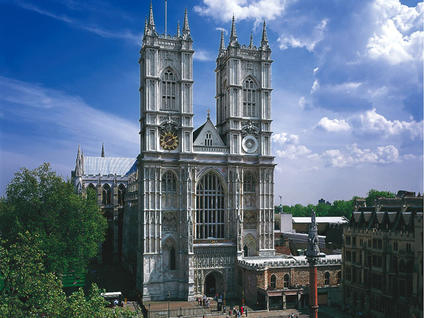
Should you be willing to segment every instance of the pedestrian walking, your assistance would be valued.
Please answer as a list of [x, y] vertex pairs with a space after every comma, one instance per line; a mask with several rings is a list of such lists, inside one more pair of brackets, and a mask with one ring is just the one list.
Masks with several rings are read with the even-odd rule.
[[247, 318], [248, 315], [248, 311], [246, 307], [245, 311], [245, 315]]

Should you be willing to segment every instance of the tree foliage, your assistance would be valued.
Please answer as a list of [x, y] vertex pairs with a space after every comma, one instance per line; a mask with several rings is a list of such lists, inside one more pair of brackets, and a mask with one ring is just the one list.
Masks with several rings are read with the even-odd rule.
[[107, 303], [103, 298], [99, 289], [94, 283], [87, 297], [81, 288], [68, 297], [63, 292], [61, 282], [55, 274], [47, 272], [44, 264], [45, 254], [41, 249], [39, 236], [26, 233], [19, 233], [14, 243], [9, 244], [3, 240], [0, 245], [0, 270], [4, 278], [4, 287], [0, 292], [0, 317], [14, 317], [18, 318], [43, 317], [68, 318], [72, 317], [95, 318], [135, 317], [134, 313], [121, 308], [105, 308]]
[[[344, 216], [350, 219], [352, 215], [354, 208], [354, 201], [359, 197], [355, 196], [350, 200], [335, 200], [332, 204], [322, 203], [315, 205], [310, 204], [306, 206], [299, 204], [292, 206], [287, 205], [283, 206], [283, 210], [285, 213], [289, 213], [296, 217], [310, 216], [312, 208], [316, 212], [317, 216]], [[393, 198], [397, 195], [396, 194], [388, 191], [382, 191], [371, 189], [368, 193], [366, 200], [367, 207], [371, 207], [374, 206], [375, 200], [380, 197]]]
[[393, 198], [397, 195], [396, 194], [388, 191], [381, 191], [373, 189], [372, 189], [370, 190], [369, 191], [366, 200], [367, 207], [370, 207], [375, 205], [376, 198], [377, 199], [381, 197], [388, 198]]
[[285, 213], [289, 213], [296, 217], [305, 217], [311, 215], [311, 210], [314, 210], [318, 216], [344, 216], [350, 218], [352, 214], [353, 208], [353, 200], [345, 201], [341, 200], [337, 200], [330, 204], [322, 203], [315, 205], [310, 204], [306, 206], [300, 205], [302, 204], [297, 204], [293, 206], [283, 206], [283, 210]]
[[0, 232], [3, 238], [13, 244], [20, 233], [28, 232], [36, 234], [40, 241], [40, 249], [45, 252], [46, 257], [45, 261], [46, 269], [51, 272], [84, 271], [90, 259], [97, 255], [99, 245], [104, 239], [107, 224], [97, 205], [95, 196], [91, 193], [84, 197], [76, 193], [71, 182], [65, 181], [50, 169], [50, 165], [46, 163], [34, 170], [22, 169], [16, 173], [14, 178], [7, 187], [6, 196], [0, 203]]

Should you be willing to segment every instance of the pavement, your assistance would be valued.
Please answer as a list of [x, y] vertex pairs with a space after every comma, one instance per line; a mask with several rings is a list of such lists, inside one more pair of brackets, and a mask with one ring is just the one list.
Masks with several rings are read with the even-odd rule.
[[[290, 314], [294, 314], [297, 318], [310, 318], [309, 309], [307, 308], [301, 310], [293, 309], [264, 311], [255, 311], [248, 307], [248, 317], [279, 318], [288, 318]], [[165, 311], [169, 308], [171, 310], [178, 310], [181, 308], [184, 313], [184, 309], [198, 308], [202, 308], [197, 302], [177, 301], [170, 301], [169, 304], [165, 301], [158, 301], [154, 302], [149, 302], [143, 303], [148, 312], [149, 308], [152, 313], [156, 311]], [[339, 309], [334, 307], [323, 306], [319, 308], [319, 318], [351, 318], [346, 314]], [[226, 314], [216, 311], [217, 306], [215, 301], [211, 301], [209, 310], [205, 310], [205, 316], [201, 315], [197, 317], [202, 318], [204, 317], [209, 318], [234, 318], [234, 315], [230, 316], [228, 314], [228, 309], [232, 304], [227, 303], [227, 310]], [[246, 317], [244, 314], [242, 317]]]

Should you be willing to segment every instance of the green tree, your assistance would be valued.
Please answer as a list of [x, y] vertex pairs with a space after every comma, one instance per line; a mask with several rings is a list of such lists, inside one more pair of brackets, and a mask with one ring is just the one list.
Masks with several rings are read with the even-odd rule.
[[45, 256], [40, 247], [40, 241], [38, 236], [31, 236], [28, 231], [23, 234], [18, 234], [14, 243], [8, 246], [5, 241], [1, 242], [0, 249], [0, 271], [4, 278], [4, 287], [0, 294], [0, 317], [38, 317], [43, 314], [49, 317], [57, 317], [61, 316], [66, 305], [66, 297], [61, 288], [61, 283], [54, 274], [45, 272], [44, 261]]
[[344, 216], [349, 219], [351, 218], [354, 207], [353, 200], [343, 201], [345, 200], [338, 200], [334, 201], [330, 208], [329, 213], [330, 216]]
[[0, 271], [4, 277], [4, 287], [0, 292], [0, 317], [29, 318], [33, 317], [76, 318], [119, 318], [136, 317], [135, 313], [123, 308], [106, 308], [107, 301], [101, 296], [101, 291], [94, 283], [87, 297], [81, 288], [68, 297], [63, 292], [61, 282], [55, 274], [46, 272], [44, 264], [45, 254], [41, 249], [39, 236], [26, 233], [19, 233], [14, 243], [10, 244], [3, 240], [0, 245]]
[[315, 208], [317, 216], [326, 216], [330, 215], [331, 205], [324, 203], [319, 203]]
[[97, 255], [99, 246], [104, 239], [107, 224], [97, 205], [94, 193], [89, 192], [87, 196], [82, 196], [76, 193], [71, 182], [65, 181], [50, 169], [50, 165], [46, 163], [34, 170], [22, 169], [16, 173], [14, 178], [7, 187], [6, 196], [0, 203], [0, 232], [5, 240], [13, 243], [20, 233], [27, 231], [37, 234], [40, 241], [40, 248], [46, 254], [45, 263], [47, 271], [62, 273], [70, 271], [80, 272], [85, 270], [90, 259]]
[[367, 207], [370, 207], [375, 205], [375, 201], [380, 197], [389, 198], [395, 198], [396, 196], [396, 194], [389, 191], [381, 191], [373, 189], [372, 189], [370, 190], [369, 191], [366, 200]]

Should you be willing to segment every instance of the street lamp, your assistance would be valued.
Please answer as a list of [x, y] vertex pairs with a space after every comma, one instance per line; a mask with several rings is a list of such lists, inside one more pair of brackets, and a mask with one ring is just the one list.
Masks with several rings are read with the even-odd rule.
[[168, 291], [168, 318], [170, 317], [170, 291]]

